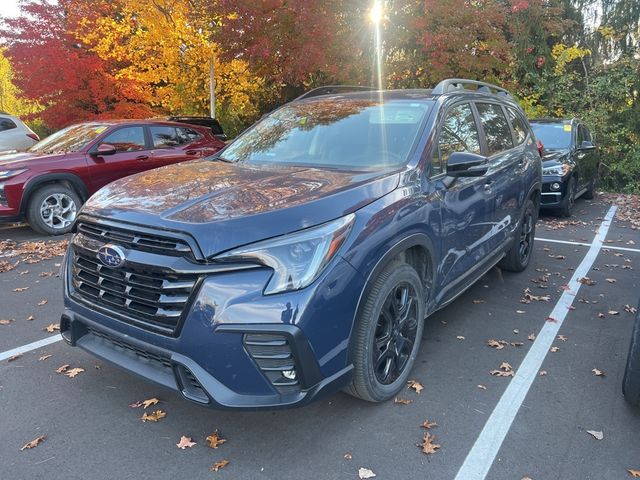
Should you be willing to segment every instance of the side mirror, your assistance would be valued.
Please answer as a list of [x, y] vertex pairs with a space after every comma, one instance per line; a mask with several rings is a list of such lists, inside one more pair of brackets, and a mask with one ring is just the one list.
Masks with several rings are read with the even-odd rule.
[[91, 153], [92, 155], [99, 156], [113, 155], [113, 154], [117, 153], [117, 149], [114, 145], [108, 144], [105, 143], [100, 145], [94, 150]]
[[487, 158], [483, 156], [468, 152], [454, 152], [449, 157], [447, 163], [447, 175], [451, 177], [477, 177], [485, 175], [489, 169]]
[[596, 149], [596, 146], [590, 141], [583, 141], [579, 147], [579, 150], [592, 150]]

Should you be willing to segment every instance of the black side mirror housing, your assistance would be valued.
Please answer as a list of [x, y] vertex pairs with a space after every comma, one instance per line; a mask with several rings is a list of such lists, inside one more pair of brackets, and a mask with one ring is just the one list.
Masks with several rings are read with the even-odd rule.
[[451, 177], [477, 177], [485, 175], [487, 172], [489, 167], [487, 157], [468, 152], [454, 152], [449, 157], [447, 163], [447, 175]]
[[594, 143], [590, 141], [583, 141], [579, 147], [579, 150], [591, 150], [596, 149], [596, 147]]

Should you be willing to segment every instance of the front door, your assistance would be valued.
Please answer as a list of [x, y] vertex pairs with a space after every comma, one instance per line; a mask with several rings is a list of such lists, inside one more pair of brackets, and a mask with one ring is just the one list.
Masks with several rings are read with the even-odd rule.
[[447, 295], [465, 278], [466, 274], [471, 274], [480, 267], [489, 252], [488, 240], [491, 234], [491, 222], [494, 215], [494, 195], [485, 177], [458, 178], [454, 180], [446, 176], [447, 161], [452, 152], [465, 151], [481, 155], [480, 136], [476, 116], [470, 103], [463, 103], [450, 107], [438, 128], [437, 144], [433, 147], [431, 167], [431, 186], [436, 192], [430, 192], [432, 204], [439, 203], [441, 216], [440, 243], [442, 260], [438, 266], [439, 283], [443, 288], [438, 300]]

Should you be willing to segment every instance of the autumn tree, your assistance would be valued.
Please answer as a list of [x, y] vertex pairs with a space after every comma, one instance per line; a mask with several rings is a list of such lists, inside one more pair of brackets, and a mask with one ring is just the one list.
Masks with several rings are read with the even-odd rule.
[[88, 119], [122, 117], [144, 117], [152, 114], [151, 108], [146, 104], [135, 85], [117, 78], [111, 73], [108, 65], [97, 55], [78, 42], [73, 33], [75, 26], [69, 21], [69, 12], [73, 5], [73, 0], [60, 0], [56, 5], [44, 0], [28, 0], [21, 5], [23, 15], [15, 19], [5, 19], [0, 33], [7, 46], [7, 53], [15, 72], [15, 83], [21, 90], [25, 98], [36, 101], [42, 106], [41, 118], [52, 127], [57, 128]]

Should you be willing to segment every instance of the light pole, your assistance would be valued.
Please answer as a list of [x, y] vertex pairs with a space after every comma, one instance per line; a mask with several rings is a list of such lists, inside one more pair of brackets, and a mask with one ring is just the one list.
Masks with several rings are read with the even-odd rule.
[[210, 61], [210, 67], [209, 71], [210, 77], [210, 117], [214, 119], [216, 118], [215, 111], [215, 88], [214, 65], [214, 56], [213, 52]]

